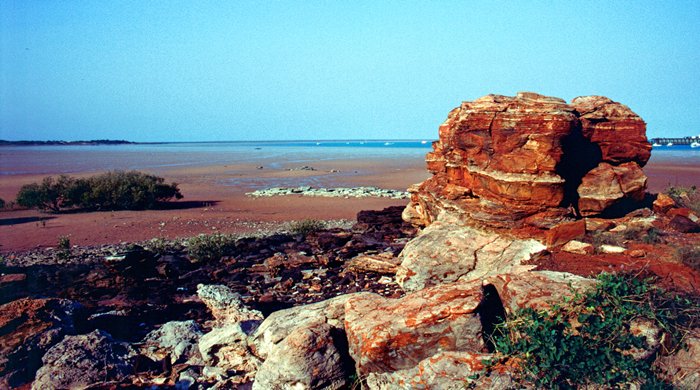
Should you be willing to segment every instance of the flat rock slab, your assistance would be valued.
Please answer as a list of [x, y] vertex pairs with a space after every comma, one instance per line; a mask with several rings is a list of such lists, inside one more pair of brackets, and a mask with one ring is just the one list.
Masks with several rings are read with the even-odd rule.
[[358, 374], [363, 375], [373, 372], [389, 372], [412, 367], [422, 360], [440, 351], [462, 350], [479, 352], [484, 346], [481, 334], [482, 327], [477, 309], [483, 297], [481, 281], [461, 282], [442, 285], [415, 292], [399, 299], [387, 299], [375, 294], [362, 294], [349, 299], [345, 305], [345, 329], [347, 334], [351, 356], [355, 360]]

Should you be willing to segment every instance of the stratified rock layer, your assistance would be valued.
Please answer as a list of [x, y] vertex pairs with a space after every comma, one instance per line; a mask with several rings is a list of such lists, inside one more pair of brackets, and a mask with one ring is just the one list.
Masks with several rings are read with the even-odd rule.
[[525, 92], [513, 97], [489, 95], [461, 105], [450, 112], [447, 119], [439, 128], [439, 140], [433, 144], [433, 151], [426, 156], [427, 167], [435, 176], [410, 189], [412, 201], [404, 213], [404, 218], [417, 225], [426, 226], [438, 219], [441, 213], [456, 215], [467, 224], [506, 229], [533, 227], [546, 230], [578, 214], [597, 215], [626, 200], [639, 200], [646, 187], [646, 178], [640, 168], [648, 161], [651, 147], [646, 138], [644, 121], [626, 106], [601, 96], [578, 97], [570, 105], [558, 98]]

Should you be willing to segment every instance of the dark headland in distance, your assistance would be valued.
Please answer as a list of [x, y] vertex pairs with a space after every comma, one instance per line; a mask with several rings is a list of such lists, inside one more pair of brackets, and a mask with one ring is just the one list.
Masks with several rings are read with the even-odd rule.
[[14, 141], [0, 140], [0, 146], [42, 146], [65, 145], [112, 145], [133, 144], [137, 144], [134, 142], [123, 140], [100, 140], [78, 141], [63, 141], [59, 140], [39, 141], [29, 141], [25, 140], [19, 141]]
[[85, 145], [89, 146], [102, 145], [150, 145], [173, 144], [228, 144], [232, 143], [239, 144], [295, 144], [314, 143], [318, 145], [325, 143], [382, 143], [387, 142], [387, 144], [395, 142], [406, 142], [426, 144], [431, 143], [433, 139], [425, 140], [427, 139], [354, 139], [332, 140], [328, 139], [312, 140], [256, 140], [234, 141], [171, 141], [149, 142], [137, 142], [122, 140], [108, 140], [86, 140], [74, 141], [52, 140], [43, 141], [37, 140], [22, 140], [16, 141], [0, 140], [0, 146], [68, 146]]

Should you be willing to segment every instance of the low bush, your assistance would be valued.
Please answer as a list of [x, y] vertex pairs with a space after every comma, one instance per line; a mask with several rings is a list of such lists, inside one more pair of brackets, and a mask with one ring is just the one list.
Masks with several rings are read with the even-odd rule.
[[632, 335], [630, 325], [635, 319], [651, 321], [671, 338], [671, 347], [678, 346], [686, 330], [698, 325], [700, 318], [700, 306], [697, 298], [686, 298], [667, 292], [653, 284], [653, 280], [622, 274], [601, 274], [598, 278], [599, 283], [595, 289], [585, 294], [576, 294], [573, 298], [554, 305], [548, 310], [523, 309], [516, 312], [504, 323], [497, 325], [493, 337], [493, 344], [498, 357], [488, 364], [509, 361], [517, 367], [518, 379], [524, 384], [533, 385], [537, 388], [576, 388], [580, 386], [628, 387], [635, 383], [648, 388], [669, 387], [657, 378], [652, 367], [654, 356], [644, 359], [634, 357], [630, 352], [635, 349], [647, 348], [644, 337]]
[[144, 248], [154, 253], [162, 255], [177, 252], [183, 249], [179, 241], [171, 241], [164, 238], [154, 238], [142, 244]]
[[700, 213], [700, 190], [694, 185], [690, 187], [682, 187], [672, 186], [663, 191], [674, 200], [679, 206], [688, 208], [693, 210], [698, 213]]
[[176, 183], [166, 184], [162, 178], [136, 171], [114, 171], [87, 178], [73, 178], [62, 174], [59, 178], [47, 177], [40, 183], [34, 183], [22, 186], [18, 193], [16, 201], [20, 206], [55, 212], [69, 208], [79, 208], [103, 210], [121, 210], [128, 209], [133, 210], [154, 208], [159, 203], [173, 198], [181, 199], [182, 195], [179, 190]]
[[223, 256], [232, 254], [235, 249], [235, 245], [238, 239], [236, 235], [217, 233], [209, 235], [203, 234], [190, 238], [185, 241], [185, 245], [187, 248], [187, 253], [191, 260], [198, 261], [213, 261], [218, 260]]
[[3, 209], [5, 206], [5, 202], [1, 197], [0, 199], [0, 209]]
[[321, 230], [326, 228], [326, 223], [323, 221], [312, 219], [305, 219], [305, 220], [289, 222], [286, 227], [286, 230], [293, 234], [307, 235], [307, 234]]
[[62, 259], [66, 259], [70, 257], [71, 253], [71, 247], [70, 238], [67, 236], [59, 236], [57, 246], [59, 250], [58, 253], [58, 257]]

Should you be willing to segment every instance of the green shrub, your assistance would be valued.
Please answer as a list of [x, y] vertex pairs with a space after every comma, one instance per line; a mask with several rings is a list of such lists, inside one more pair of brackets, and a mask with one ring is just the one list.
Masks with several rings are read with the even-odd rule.
[[234, 235], [218, 233], [209, 235], [203, 234], [187, 239], [185, 245], [187, 248], [187, 253], [190, 259], [197, 261], [211, 261], [218, 260], [223, 256], [233, 253], [238, 237]]
[[21, 206], [29, 208], [37, 208], [41, 210], [48, 210], [56, 212], [63, 208], [70, 207], [75, 204], [75, 199], [68, 198], [68, 189], [74, 185], [75, 180], [65, 175], [61, 175], [56, 179], [49, 177], [44, 178], [41, 183], [34, 183], [22, 186], [19, 191], [16, 198], [16, 203]]
[[77, 179], [62, 175], [55, 179], [51, 177], [44, 178], [41, 184], [36, 183], [25, 185], [21, 188], [17, 196], [17, 202], [20, 206], [56, 212], [66, 208], [79, 207], [87, 209], [107, 209], [111, 210], [132, 209], [147, 209], [154, 208], [158, 202], [169, 200], [173, 198], [181, 199], [182, 195], [179, 190], [176, 183], [165, 184], [163, 178], [134, 171], [127, 172], [119, 171], [114, 171], [84, 179]]
[[326, 228], [326, 223], [323, 221], [312, 219], [304, 219], [306, 220], [288, 222], [286, 229], [293, 234], [307, 235], [307, 234], [321, 230]]
[[572, 388], [589, 385], [617, 387], [626, 387], [633, 383], [640, 383], [647, 387], [668, 387], [656, 377], [651, 365], [654, 357], [646, 359], [636, 359], [628, 352], [633, 349], [646, 347], [644, 338], [632, 335], [629, 324], [636, 319], [647, 319], [667, 333], [676, 345], [681, 341], [684, 330], [696, 326], [700, 318], [700, 309], [697, 298], [690, 299], [666, 292], [653, 284], [651, 279], [644, 279], [626, 275], [601, 274], [598, 278], [599, 282], [596, 289], [584, 294], [576, 294], [574, 298], [541, 311], [526, 308], [516, 312], [504, 323], [497, 325], [493, 337], [493, 343], [499, 357], [488, 364], [511, 359], [518, 368], [519, 379], [538, 388]]
[[6, 204], [4, 200], [1, 197], [0, 199], [0, 209], [1, 209], [5, 208], [5, 204]]
[[164, 238], [154, 238], [142, 244], [144, 248], [150, 251], [161, 255], [169, 253], [176, 252], [182, 250], [182, 247], [179, 242], [175, 241], [170, 241]]
[[71, 253], [71, 247], [70, 238], [67, 236], [59, 236], [57, 246], [59, 250], [58, 253], [58, 257], [62, 259], [65, 259], [70, 257]]
[[700, 213], [700, 190], [694, 185], [690, 187], [680, 187], [672, 186], [665, 190], [664, 192], [674, 200], [679, 206], [688, 208], [693, 210], [698, 213]]

